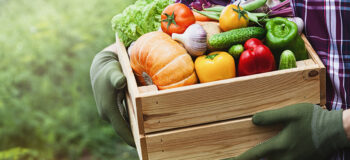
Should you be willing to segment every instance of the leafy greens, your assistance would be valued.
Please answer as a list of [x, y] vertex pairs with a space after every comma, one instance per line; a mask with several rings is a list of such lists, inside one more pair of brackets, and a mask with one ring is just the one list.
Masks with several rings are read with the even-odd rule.
[[128, 7], [121, 13], [113, 17], [111, 22], [113, 30], [117, 32], [119, 37], [125, 46], [129, 46], [132, 42], [137, 40], [141, 36], [146, 33], [158, 30], [160, 26], [161, 14], [165, 7], [170, 4], [175, 3], [171, 0], [138, 0], [132, 5]]

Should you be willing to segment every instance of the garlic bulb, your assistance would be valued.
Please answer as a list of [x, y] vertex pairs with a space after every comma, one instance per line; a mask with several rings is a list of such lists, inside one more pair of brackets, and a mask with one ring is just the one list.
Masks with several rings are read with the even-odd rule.
[[191, 24], [193, 25], [189, 26], [183, 34], [179, 34], [173, 33], [171, 38], [183, 44], [185, 48], [189, 53], [192, 56], [200, 56], [204, 54], [206, 52], [207, 48], [207, 34], [203, 27], [201, 25], [197, 24]]
[[128, 48], [127, 52], [129, 57], [131, 56], [131, 50], [134, 44], [135, 44], [135, 40], [134, 42], [132, 42]]
[[291, 17], [286, 19], [288, 19], [288, 20], [293, 22], [296, 23], [296, 24], [298, 28], [298, 33], [301, 34], [303, 30], [304, 26], [304, 21], [299, 17]]

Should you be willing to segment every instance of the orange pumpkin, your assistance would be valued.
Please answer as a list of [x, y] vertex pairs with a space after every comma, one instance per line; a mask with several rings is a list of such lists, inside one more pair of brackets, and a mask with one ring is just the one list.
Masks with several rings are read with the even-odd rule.
[[[184, 48], [180, 44], [173, 40], [172, 40], [170, 36], [162, 32], [157, 31], [145, 34], [138, 39], [132, 47], [130, 51], [130, 56], [131, 66], [138, 81], [141, 85], [145, 85], [153, 83], [160, 89], [165, 89], [178, 87], [192, 84], [197, 83], [197, 79], [194, 68], [194, 64], [190, 56]], [[148, 81], [152, 80], [152, 82]]]

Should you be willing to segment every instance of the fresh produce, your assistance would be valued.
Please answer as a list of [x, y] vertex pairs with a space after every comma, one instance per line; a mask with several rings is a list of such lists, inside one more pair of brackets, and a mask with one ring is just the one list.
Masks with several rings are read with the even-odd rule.
[[212, 19], [208, 17], [194, 11], [192, 11], [196, 21], [211, 21]]
[[[293, 10], [290, 4], [290, 0], [285, 0], [282, 2], [278, 0], [237, 0], [232, 4], [236, 5], [240, 4], [246, 14], [248, 15], [249, 21], [254, 22], [262, 27], [261, 23], [263, 22], [264, 23], [270, 20], [268, 17], [275, 17], [279, 16], [286, 17], [292, 17], [293, 15]], [[225, 7], [218, 6], [220, 7], [215, 6], [215, 7], [204, 8], [203, 11], [195, 11], [201, 14], [206, 15], [211, 18], [214, 19], [219, 20], [219, 18], [220, 14]]]
[[205, 11], [214, 12], [222, 12], [222, 10], [227, 6], [216, 5], [218, 6], [214, 6], [209, 8], [202, 9]]
[[233, 45], [229, 50], [229, 52], [235, 59], [239, 59], [240, 55], [244, 50], [244, 49], [243, 45], [239, 44], [235, 44], [237, 45]]
[[267, 0], [253, 0], [241, 1], [239, 0], [234, 3], [235, 4], [241, 4], [241, 6], [244, 10], [248, 11], [252, 11], [257, 9], [265, 4]]
[[173, 33], [171, 38], [183, 44], [186, 49], [189, 53], [190, 55], [194, 56], [198, 56], [202, 55], [206, 52], [207, 48], [207, 34], [203, 27], [201, 25], [197, 24], [192, 24], [192, 25], [188, 27], [186, 31], [182, 34]]
[[227, 31], [240, 28], [247, 27], [249, 22], [249, 19], [247, 14], [246, 11], [244, 11], [242, 7], [231, 4], [231, 5], [226, 6], [221, 13], [219, 20], [220, 27], [223, 31]]
[[[300, 35], [304, 25], [302, 19], [297, 17], [284, 18], [280, 17], [268, 18], [278, 16], [292, 16], [292, 9], [288, 0], [281, 1], [275, 0], [238, 0], [232, 4], [227, 0], [174, 0], [178, 3], [172, 3], [167, 0], [138, 0], [134, 5], [137, 9], [130, 9], [122, 14], [129, 19], [134, 10], [139, 14], [133, 17], [137, 24], [124, 27], [117, 24], [122, 18], [116, 16], [113, 20], [115, 31], [123, 33], [127, 40], [123, 41], [128, 46], [132, 40], [138, 39], [128, 50], [132, 67], [139, 83], [143, 85], [148, 84], [155, 84], [160, 89], [172, 88], [196, 83], [198, 78], [201, 83], [236, 77], [236, 67], [238, 75], [243, 76], [272, 71], [277, 68], [282, 69], [296, 67], [296, 60], [302, 60], [309, 57], [303, 40]], [[153, 31], [156, 23], [160, 24], [160, 28], [163, 32], [152, 32], [148, 29], [146, 33], [139, 25], [152, 26]], [[153, 11], [145, 9], [145, 7], [152, 6]], [[129, 34], [138, 34], [133, 37], [127, 37]], [[164, 8], [162, 13], [158, 13], [160, 8]], [[261, 42], [262, 38], [266, 42], [266, 46]], [[214, 52], [204, 55], [209, 50]], [[197, 56], [194, 63], [191, 59]], [[259, 25], [262, 27], [251, 26], [247, 25]], [[139, 20], [140, 17], [148, 20]], [[152, 21], [148, 16], [153, 16]], [[236, 60], [238, 65], [234, 65]]]
[[304, 26], [304, 24], [303, 20], [299, 17], [291, 17], [287, 18], [288, 20], [293, 22], [297, 25], [298, 29], [298, 33], [301, 34]]
[[282, 2], [277, 4], [272, 7], [270, 7], [269, 15], [273, 17], [281, 16], [282, 17], [292, 17], [293, 15], [293, 9], [290, 4], [290, 0], [286, 0]]
[[190, 8], [189, 8], [185, 5], [181, 3], [177, 3], [169, 5], [165, 8], [161, 15], [161, 27], [163, 31], [164, 32], [170, 35], [172, 35], [172, 33], [177, 33], [181, 34], [184, 33], [188, 26], [189, 26], [195, 23], [195, 18]]
[[241, 76], [251, 75], [254, 74], [267, 72], [275, 70], [275, 62], [274, 57], [269, 48], [264, 45], [263, 44], [259, 39], [253, 38], [245, 42], [244, 46], [246, 50], [241, 54], [238, 65], [238, 75]]
[[305, 47], [304, 41], [303, 41], [298, 33], [298, 29], [297, 25], [293, 22], [289, 21], [285, 18], [280, 17], [276, 17], [268, 21], [266, 25], [267, 33], [266, 38], [266, 42], [268, 46], [272, 49], [277, 60], [279, 60], [279, 57], [283, 50], [289, 49], [290, 50], [295, 54], [296, 60], [303, 60], [308, 58], [308, 54]]
[[281, 1], [279, 0], [267, 0], [266, 5], [271, 8], [281, 3]]
[[257, 9], [256, 9], [253, 11], [251, 12], [258, 13], [269, 13], [270, 10], [267, 4], [264, 4], [264, 5], [260, 7]]
[[265, 37], [266, 32], [264, 28], [260, 27], [247, 27], [245, 28], [235, 29], [225, 32], [218, 34], [216, 34], [209, 38], [209, 45], [213, 48], [219, 50], [223, 50], [227, 49], [233, 45], [236, 44], [240, 43], [244, 43], [246, 41], [251, 38], [255, 38], [262, 39]]
[[293, 52], [289, 50], [284, 50], [286, 51], [283, 51], [280, 58], [279, 69], [279, 70], [292, 68], [296, 68], [296, 60]]
[[202, 10], [204, 7], [207, 8], [211, 6], [211, 3], [206, 0], [194, 0], [190, 5], [191, 7], [195, 9]]
[[193, 8], [197, 10], [202, 10], [203, 8], [207, 8], [213, 6], [213, 5], [217, 5], [226, 6], [227, 5], [232, 1], [228, 0], [177, 0], [174, 2], [178, 3], [182, 3], [185, 4], [191, 8]]
[[292, 51], [293, 52], [295, 56], [297, 61], [302, 60], [308, 59], [308, 53], [306, 49], [305, 44], [303, 40], [299, 34], [295, 37], [294, 41], [292, 41], [290, 45], [289, 45], [285, 48], [283, 49], [288, 49]]
[[137, 40], [140, 36], [149, 32], [156, 31], [160, 27], [160, 23], [161, 19], [160, 15], [166, 6], [174, 2], [167, 0], [138, 0], [132, 5], [128, 7], [121, 13], [113, 17], [111, 21], [113, 30], [118, 33], [118, 36], [124, 44], [125, 46], [129, 46], [133, 41]]
[[201, 83], [209, 82], [219, 80], [225, 79], [232, 78], [236, 76], [235, 66], [235, 62], [232, 56], [230, 55], [226, 52], [213, 52], [209, 54], [201, 56], [196, 58], [195, 63], [195, 69], [199, 79]]
[[265, 22], [266, 18], [267, 20], [268, 14], [264, 13], [255, 13], [247, 12], [248, 16], [250, 21], [254, 22], [259, 25], [262, 26], [260, 22]]
[[[220, 6], [216, 6], [212, 7], [203, 9], [203, 11], [199, 11], [194, 9], [194, 11], [201, 14], [211, 18], [212, 19], [216, 20], [220, 20], [220, 16], [221, 16], [224, 9], [228, 7]], [[264, 22], [268, 20], [268, 10], [265, 14], [265, 11], [259, 12], [249, 12], [243, 7], [245, 6], [241, 6], [244, 10], [240, 12], [242, 12], [246, 13], [249, 20], [250, 21], [254, 22], [261, 26], [260, 22]], [[250, 3], [250, 2], [254, 3], [258, 1], [245, 1]], [[262, 1], [260, 0], [259, 0], [260, 2]], [[236, 4], [239, 5], [239, 3]], [[236, 2], [238, 2], [237, 0]]]
[[155, 84], [160, 89], [164, 89], [173, 88], [181, 86], [190, 85], [196, 83], [197, 79], [194, 68], [194, 64], [191, 57], [187, 52], [180, 44], [173, 40], [171, 38], [168, 34], [162, 32], [156, 31], [155, 32], [151, 32], [144, 35], [139, 38], [132, 47], [130, 51], [130, 60], [131, 66], [139, 83], [143, 85], [150, 84]]
[[211, 19], [219, 21], [220, 17], [220, 13], [222, 12], [205, 11], [207, 10], [201, 11], [199, 11], [195, 9], [192, 10], [197, 13], [210, 18]]
[[215, 49], [210, 46], [208, 41], [210, 37], [216, 34], [221, 33], [220, 26], [219, 28], [219, 23], [217, 22], [201, 22], [197, 21], [196, 23], [202, 26], [206, 32], [207, 34], [207, 48], [212, 51], [215, 51], [213, 50]]
[[284, 48], [289, 45], [289, 44], [296, 36], [298, 32], [298, 29], [296, 24], [287, 20], [287, 19], [279, 17], [278, 17], [271, 19], [266, 25], [267, 32], [267, 36], [266, 38], [268, 46], [274, 49], [275, 48]]

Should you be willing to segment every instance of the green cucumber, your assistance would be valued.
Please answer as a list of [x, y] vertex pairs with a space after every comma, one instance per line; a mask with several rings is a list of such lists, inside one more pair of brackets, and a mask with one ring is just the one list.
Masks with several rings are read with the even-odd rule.
[[244, 48], [242, 44], [235, 44], [237, 45], [233, 45], [229, 50], [229, 54], [230, 54], [237, 60], [239, 59], [240, 55], [244, 50]]
[[208, 41], [210, 47], [211, 47], [216, 50], [226, 50], [230, 47], [235, 44], [241, 44], [248, 40], [248, 39], [253, 38], [263, 39], [264, 38], [266, 34], [266, 30], [264, 28], [260, 27], [247, 27], [243, 28], [235, 29], [229, 31], [216, 34], [210, 37]]
[[279, 70], [292, 68], [296, 68], [296, 59], [294, 53], [290, 50], [287, 50], [283, 51], [280, 57], [280, 59]]

